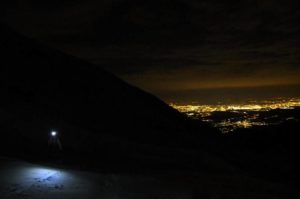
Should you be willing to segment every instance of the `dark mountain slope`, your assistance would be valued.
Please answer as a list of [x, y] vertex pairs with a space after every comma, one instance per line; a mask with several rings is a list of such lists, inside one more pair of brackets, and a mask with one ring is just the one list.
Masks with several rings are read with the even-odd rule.
[[[299, 121], [290, 119], [282, 122], [281, 124], [265, 126], [260, 126], [247, 129], [240, 129], [231, 134], [225, 136], [226, 143], [225, 148], [222, 152], [224, 153], [222, 156], [233, 163], [233, 164], [254, 175], [262, 176], [272, 180], [291, 183], [299, 185], [299, 139], [300, 123]], [[284, 110], [289, 112], [289, 114], [295, 116], [291, 118], [299, 118], [300, 114], [300, 109]], [[279, 116], [282, 110], [272, 110], [278, 113]]]
[[190, 148], [212, 144], [217, 131], [206, 124], [193, 124], [184, 116], [155, 97], [139, 89], [129, 85], [123, 81], [95, 66], [71, 56], [69, 56], [39, 44], [16, 33], [6, 26], [1, 26], [0, 37], [1, 64], [0, 75], [1, 96], [0, 103], [2, 133], [4, 133], [4, 142], [13, 149], [21, 151], [25, 148], [30, 153], [35, 154], [47, 150], [47, 140], [51, 130], [57, 130], [60, 134], [65, 150], [72, 154], [82, 152], [104, 153], [109, 147], [110, 154], [114, 149], [116, 154], [121, 153], [122, 147], [127, 150], [129, 144], [133, 152], [138, 151], [139, 145], [147, 144], [146, 150], [150, 151], [151, 146], [178, 146]]

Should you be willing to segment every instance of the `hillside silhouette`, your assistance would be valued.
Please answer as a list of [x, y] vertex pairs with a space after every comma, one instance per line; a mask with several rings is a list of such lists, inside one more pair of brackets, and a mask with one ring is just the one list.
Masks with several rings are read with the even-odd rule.
[[[71, 159], [76, 162], [85, 157], [88, 162], [98, 162], [97, 158], [118, 159], [130, 156], [139, 157], [145, 153], [150, 157], [163, 154], [159, 147], [182, 148], [189, 149], [213, 147], [219, 132], [205, 123], [199, 122], [195, 123], [154, 96], [128, 84], [120, 79], [97, 66], [45, 46], [33, 40], [20, 35], [5, 25], [0, 25], [1, 77], [0, 81], [2, 96], [0, 100], [2, 144], [2, 153], [12, 154], [25, 157], [44, 157], [47, 151], [47, 145], [50, 134], [53, 130], [58, 131], [64, 150], [64, 160]], [[181, 155], [174, 151], [172, 156]]]
[[[293, 184], [299, 184], [299, 163], [298, 159], [299, 155], [298, 143], [299, 139], [300, 121], [286, 121], [282, 123], [275, 125], [253, 127], [248, 129], [238, 129], [233, 133], [225, 136], [225, 143], [223, 153], [223, 157], [236, 166], [249, 173], [275, 181], [287, 182]], [[294, 110], [290, 110], [295, 116], [300, 114], [300, 109], [298, 108]], [[281, 110], [274, 110], [279, 112]]]

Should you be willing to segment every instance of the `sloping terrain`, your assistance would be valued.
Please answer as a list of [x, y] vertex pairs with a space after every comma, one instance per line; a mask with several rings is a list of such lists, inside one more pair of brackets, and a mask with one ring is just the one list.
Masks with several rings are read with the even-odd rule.
[[[155, 152], [154, 146], [166, 147], [177, 146], [175, 147], [193, 148], [214, 143], [213, 138], [218, 132], [205, 123], [193, 124], [187, 118], [152, 95], [130, 85], [96, 66], [76, 58], [46, 47], [20, 35], [3, 25], [0, 30], [0, 40], [1, 62], [0, 75], [1, 95], [0, 104], [1, 118], [2, 148], [6, 152], [22, 153], [26, 156], [32, 154], [32, 156], [46, 154], [49, 134], [52, 130], [58, 131], [65, 153], [76, 157], [81, 155], [85, 157], [91, 156], [96, 159], [101, 154], [113, 159], [122, 153], [126, 155], [128, 151], [137, 153], [143, 144], [143, 148], [151, 154]], [[161, 154], [159, 149], [156, 154]]]

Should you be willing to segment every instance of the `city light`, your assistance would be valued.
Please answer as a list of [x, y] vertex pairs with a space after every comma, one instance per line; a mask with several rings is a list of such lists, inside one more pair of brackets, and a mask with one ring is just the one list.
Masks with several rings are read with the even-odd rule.
[[206, 105], [177, 105], [172, 103], [169, 105], [181, 112], [187, 113], [192, 112], [196, 112], [205, 114], [213, 112], [217, 112], [236, 111], [243, 111], [241, 110], [250, 111], [268, 111], [276, 109], [292, 109], [295, 107], [300, 106], [300, 98], [294, 98], [290, 99], [276, 99], [273, 101], [266, 101], [256, 102], [241, 104], [228, 104]]
[[[280, 123], [285, 120], [296, 120], [291, 115], [286, 118], [279, 118], [276, 113], [265, 116], [261, 113], [265, 112], [269, 112], [273, 110], [280, 110], [293, 109], [296, 107], [300, 107], [300, 98], [296, 98], [284, 99], [280, 98], [278, 99], [269, 100], [261, 101], [251, 101], [247, 103], [241, 104], [218, 104], [214, 105], [196, 104], [179, 105], [177, 104], [170, 104], [172, 107], [185, 114], [189, 117], [195, 119], [199, 119], [210, 123], [214, 126], [220, 129], [223, 133], [227, 133], [235, 130], [241, 128], [250, 128], [254, 126], [263, 126], [272, 124], [276, 124]], [[215, 117], [213, 116], [219, 113], [219, 117]], [[231, 114], [222, 114], [226, 112]]]

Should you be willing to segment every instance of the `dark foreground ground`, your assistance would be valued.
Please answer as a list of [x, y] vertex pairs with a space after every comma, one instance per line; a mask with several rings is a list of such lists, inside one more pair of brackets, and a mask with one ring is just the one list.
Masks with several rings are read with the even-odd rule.
[[222, 198], [228, 198], [232, 199], [239, 198], [248, 199], [259, 198], [263, 199], [292, 198], [299, 198], [299, 194], [296, 187], [260, 180], [242, 175], [228, 175], [220, 173], [200, 172], [194, 173], [170, 171], [164, 174], [147, 175], [119, 174], [95, 172], [90, 172], [60, 168], [56, 166], [49, 166], [38, 164], [34, 164], [14, 159], [2, 158], [0, 160], [0, 199], [24, 199], [28, 198], [35, 199], [50, 199], [54, 198], [75, 199], [84, 199], [103, 198], [107, 199], [114, 198], [130, 199], [141, 198], [145, 199], [160, 198], [184, 199], [209, 198], [213, 199]]

